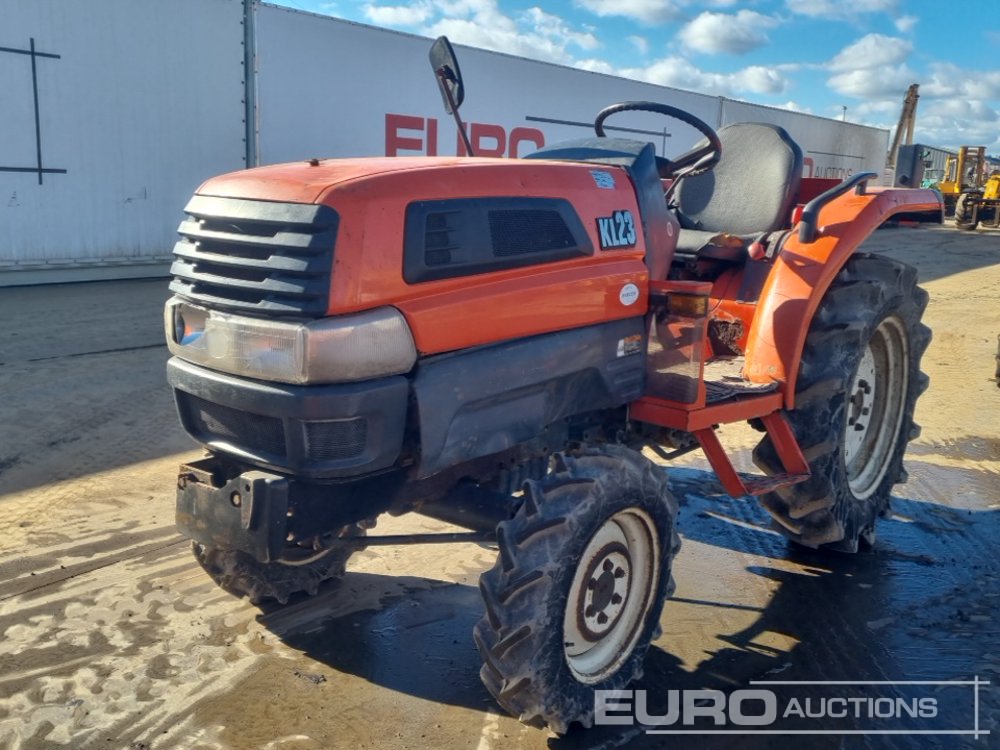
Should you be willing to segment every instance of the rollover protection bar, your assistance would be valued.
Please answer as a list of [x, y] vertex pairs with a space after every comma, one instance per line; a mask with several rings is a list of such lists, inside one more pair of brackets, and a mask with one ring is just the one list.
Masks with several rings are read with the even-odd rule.
[[798, 238], [801, 243], [808, 244], [815, 241], [818, 230], [818, 219], [820, 210], [834, 199], [854, 188], [857, 195], [864, 195], [868, 181], [879, 176], [873, 172], [860, 172], [814, 198], [803, 208], [799, 225]]

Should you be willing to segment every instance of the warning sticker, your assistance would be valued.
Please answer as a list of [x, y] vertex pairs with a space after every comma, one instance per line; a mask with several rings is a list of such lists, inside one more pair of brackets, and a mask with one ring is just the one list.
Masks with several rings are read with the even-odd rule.
[[642, 335], [636, 334], [620, 339], [617, 344], [617, 357], [623, 357], [641, 352]]
[[591, 170], [591, 174], [597, 187], [601, 189], [615, 189], [615, 183], [613, 175], [609, 172], [598, 170]]

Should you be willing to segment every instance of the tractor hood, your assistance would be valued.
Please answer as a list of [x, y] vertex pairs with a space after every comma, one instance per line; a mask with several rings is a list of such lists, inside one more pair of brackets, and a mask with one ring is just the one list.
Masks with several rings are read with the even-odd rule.
[[197, 191], [200, 195], [297, 203], [317, 203], [328, 190], [355, 180], [397, 172], [434, 169], [460, 164], [467, 165], [480, 163], [496, 165], [497, 159], [409, 157], [374, 157], [370, 158], [316, 160], [273, 165], [228, 173], [208, 180]]
[[[350, 315], [393, 307], [404, 316], [418, 351], [425, 355], [642, 315], [645, 309], [646, 240], [634, 185], [624, 167], [557, 161], [454, 157], [393, 157], [292, 163], [241, 171], [208, 180], [188, 205], [175, 252], [171, 290], [188, 302], [230, 314], [307, 319]], [[666, 213], [658, 179], [655, 194]]]

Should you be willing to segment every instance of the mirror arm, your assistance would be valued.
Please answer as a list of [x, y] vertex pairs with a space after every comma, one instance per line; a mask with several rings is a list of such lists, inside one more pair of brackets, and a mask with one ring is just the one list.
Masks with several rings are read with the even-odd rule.
[[451, 89], [446, 83], [455, 80], [455, 76], [448, 66], [442, 66], [435, 71], [436, 75], [440, 79], [441, 89], [447, 98], [450, 112], [453, 114], [459, 133], [464, 143], [468, 156], [475, 156], [469, 137], [459, 114], [459, 107], [455, 100]]

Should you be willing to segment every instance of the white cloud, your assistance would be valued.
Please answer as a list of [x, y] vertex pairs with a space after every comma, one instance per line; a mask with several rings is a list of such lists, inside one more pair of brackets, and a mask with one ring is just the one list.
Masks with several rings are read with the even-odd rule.
[[612, 66], [604, 60], [590, 58], [577, 61], [574, 66], [579, 69], [611, 75], [618, 75], [618, 71]]
[[687, 59], [675, 56], [671, 56], [656, 61], [645, 67], [624, 69], [617, 71], [618, 75], [642, 81], [709, 94], [733, 96], [740, 93], [763, 94], [774, 94], [783, 92], [788, 86], [788, 80], [777, 71], [760, 66], [752, 66], [730, 73], [716, 73], [700, 70]]
[[892, 12], [896, 9], [897, 4], [896, 0], [785, 0], [785, 4], [788, 10], [796, 14], [817, 18], [824, 18], [840, 20], [848, 20], [865, 13]]
[[905, 15], [895, 19], [894, 23], [898, 31], [902, 33], [907, 33], [913, 30], [919, 22], [919, 18], [914, 16]]
[[[902, 105], [902, 98], [897, 99], [872, 99], [852, 106], [848, 109], [853, 118], [866, 121], [886, 127], [890, 127], [889, 122], [894, 127], [900, 113]], [[918, 117], [920, 112], [918, 106]]]
[[793, 100], [789, 100], [783, 104], [778, 105], [780, 108], [792, 111], [812, 114], [812, 109], [809, 107], [801, 105]]
[[771, 68], [760, 66], [751, 66], [733, 74], [733, 82], [740, 90], [753, 93], [777, 94], [782, 92], [786, 89], [788, 84], [787, 80], [776, 71]]
[[997, 121], [979, 121], [940, 115], [930, 115], [922, 118], [918, 117], [914, 141], [949, 148], [956, 148], [961, 145], [986, 146], [989, 153], [997, 153], [1000, 149], [1000, 138]]
[[447, 35], [454, 42], [531, 58], [571, 65], [576, 61], [572, 50], [592, 51], [602, 46], [590, 27], [575, 27], [562, 18], [534, 6], [510, 16], [502, 11], [497, 0], [418, 0], [410, 5], [381, 5], [369, 4], [364, 7], [365, 16], [375, 24], [417, 31], [430, 36]]
[[546, 12], [537, 7], [532, 7], [523, 12], [519, 19], [522, 26], [531, 27], [534, 33], [557, 42], [574, 45], [584, 50], [591, 50], [601, 47], [600, 43], [589, 28], [581, 31], [575, 30], [562, 18]]
[[495, 13], [500, 13], [496, 0], [433, 0], [434, 4], [444, 16], [467, 18], [474, 16]]
[[833, 73], [828, 81], [830, 88], [843, 95], [863, 99], [886, 99], [896, 95], [901, 98], [909, 85], [917, 80], [916, 74], [904, 64], [914, 47], [909, 41], [879, 34], [868, 34], [841, 50], [826, 66]]
[[376, 25], [395, 26], [414, 26], [425, 22], [431, 18], [434, 11], [429, 2], [419, 2], [411, 5], [387, 6], [365, 5], [363, 11], [367, 19]]
[[627, 38], [630, 43], [634, 46], [641, 56], [646, 56], [649, 52], [649, 42], [645, 37], [634, 35]]
[[447, 35], [453, 42], [530, 58], [568, 64], [573, 64], [572, 55], [567, 51], [565, 43], [542, 34], [522, 31], [512, 19], [499, 20], [495, 23], [485, 24], [475, 20], [453, 18], [437, 21], [425, 30], [429, 36]]
[[703, 12], [682, 28], [678, 35], [684, 46], [691, 50], [709, 53], [743, 54], [766, 44], [769, 39], [764, 31], [777, 25], [776, 19], [748, 10], [741, 10], [734, 14]]
[[[935, 89], [922, 85], [917, 109], [915, 135], [916, 142], [948, 148], [964, 145], [985, 145], [992, 151], [1000, 150], [1000, 118], [997, 101], [1000, 96], [995, 96], [990, 100], [965, 98], [961, 92], [956, 96], [951, 95], [954, 90]], [[889, 98], [875, 98], [853, 105], [849, 111], [850, 118], [870, 125], [891, 129], [896, 126], [902, 105], [902, 89]], [[972, 74], [949, 65], [945, 73], [938, 64], [940, 75], [959, 79], [965, 77], [989, 76], [989, 74]], [[993, 73], [1000, 78], [1000, 70]], [[1000, 87], [1000, 79], [995, 82]]]
[[933, 63], [929, 65], [930, 75], [924, 77], [920, 92], [922, 96], [949, 98], [961, 98], [973, 100], [1000, 100], [1000, 69], [987, 71], [968, 71], [950, 63]]
[[936, 116], [975, 121], [996, 123], [1000, 117], [997, 112], [988, 103], [981, 101], [971, 101], [954, 99], [930, 101], [922, 113], [932, 117]]
[[868, 34], [846, 47], [831, 60], [829, 68], [835, 71], [852, 71], [900, 64], [906, 60], [913, 48], [913, 44], [906, 40], [879, 34]]
[[[992, 153], [1000, 150], [1000, 72], [994, 70], [991, 74], [978, 74], [992, 77], [993, 92], [991, 96], [982, 98], [967, 98], [960, 90], [956, 95], [938, 99], [931, 96], [921, 98], [917, 114], [917, 138], [923, 142], [948, 146], [971, 145], [985, 145]], [[982, 84], [990, 85], [988, 80]]]
[[601, 17], [614, 16], [620, 16], [634, 19], [649, 24], [655, 25], [680, 18], [682, 14], [682, 8], [685, 0], [576, 0], [577, 5]]
[[1000, 69], [977, 71], [963, 69], [951, 63], [930, 63], [925, 71], [919, 74], [908, 68], [907, 61], [913, 50], [912, 44], [903, 39], [870, 33], [842, 50], [827, 66], [831, 73], [828, 83], [833, 90], [843, 95], [865, 100], [850, 107], [851, 118], [879, 127], [894, 128], [901, 112], [903, 97], [909, 85], [916, 82], [920, 84], [915, 137], [918, 142], [947, 147], [965, 144], [983, 144], [995, 150], [1000, 144], [1000, 104]]
[[867, 68], [836, 73], [829, 79], [828, 85], [840, 94], [861, 99], [887, 98], [898, 94], [901, 107], [902, 98], [909, 85], [916, 81], [916, 74], [904, 65]]

